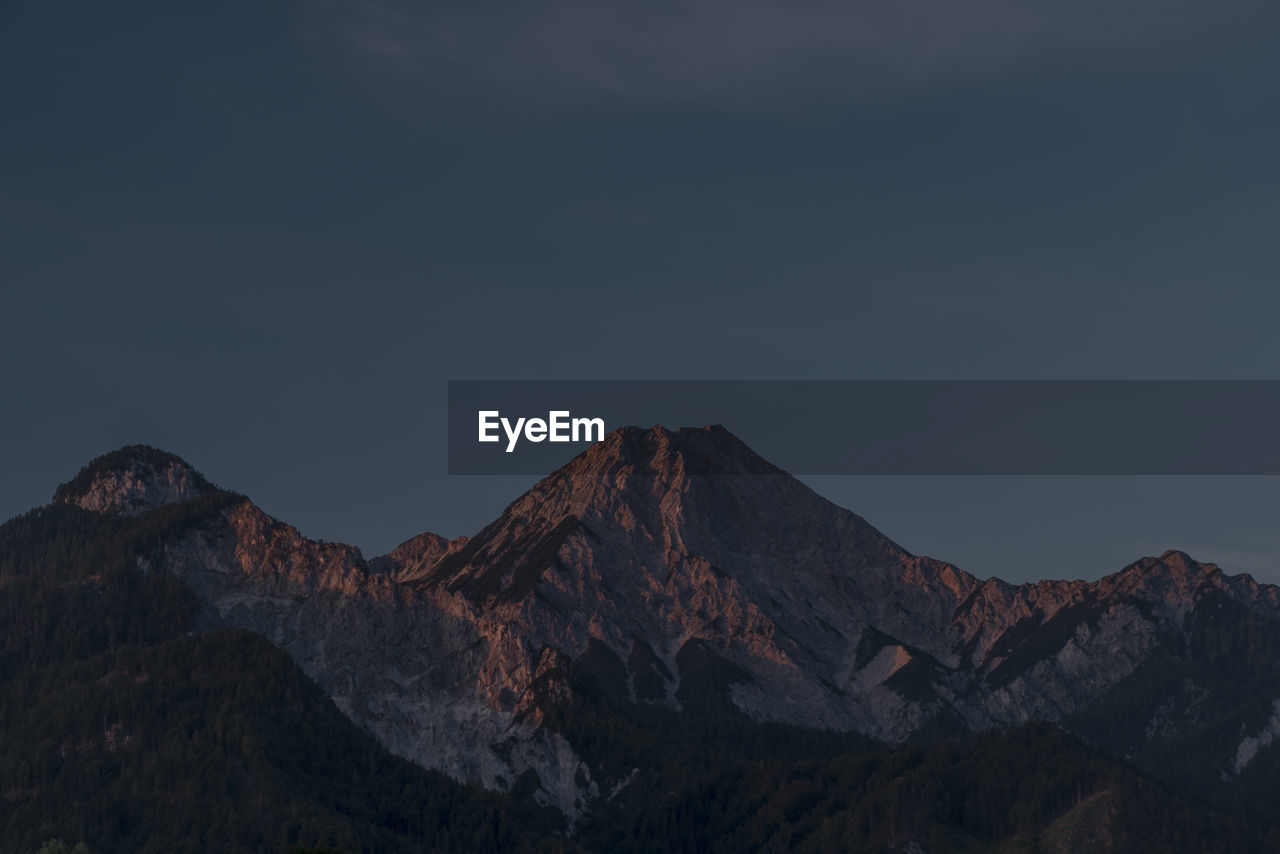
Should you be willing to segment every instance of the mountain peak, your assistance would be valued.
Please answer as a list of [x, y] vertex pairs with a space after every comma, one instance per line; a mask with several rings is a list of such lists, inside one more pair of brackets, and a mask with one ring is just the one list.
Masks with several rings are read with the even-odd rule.
[[534, 486], [466, 544], [445, 554], [421, 576], [422, 586], [460, 592], [477, 603], [518, 603], [529, 597], [565, 602], [565, 611], [614, 612], [627, 602], [630, 614], [673, 608], [705, 622], [739, 619], [741, 602], [755, 600], [781, 603], [802, 595], [817, 602], [831, 584], [846, 583], [849, 589], [895, 583], [912, 557], [859, 516], [836, 506], [761, 457], [722, 426], [671, 428], [620, 427]]
[[1170, 549], [1162, 553], [1158, 559], [1161, 563], [1187, 570], [1204, 572], [1212, 569], [1216, 569], [1216, 565], [1197, 561], [1186, 552], [1178, 549]]
[[402, 543], [389, 553], [374, 558], [369, 561], [370, 568], [377, 573], [388, 574], [398, 582], [409, 582], [422, 578], [437, 561], [448, 553], [464, 546], [471, 539], [465, 536], [449, 539], [433, 532], [425, 532]]
[[1132, 563], [1115, 575], [1119, 577], [1141, 577], [1154, 574], [1162, 576], [1173, 576], [1191, 578], [1199, 578], [1203, 576], [1217, 574], [1221, 572], [1216, 564], [1199, 562], [1182, 550], [1171, 549], [1164, 552], [1159, 557], [1151, 556], [1144, 557]]
[[214, 490], [214, 486], [190, 465], [178, 456], [147, 445], [129, 445], [90, 461], [71, 481], [60, 486], [54, 494], [54, 502], [74, 505], [86, 510], [129, 516], [139, 515], [169, 504], [185, 501]]
[[568, 475], [593, 474], [620, 466], [641, 466], [658, 471], [700, 476], [721, 475], [758, 475], [779, 476], [787, 474], [758, 455], [739, 438], [720, 424], [697, 427], [683, 427], [672, 429], [659, 425], [646, 428], [627, 426], [613, 430], [602, 440], [567, 464], [559, 473]]
[[638, 523], [654, 536], [661, 527], [680, 527], [698, 517], [708, 525], [714, 516], [722, 526], [726, 520], [740, 516], [754, 518], [772, 508], [830, 504], [776, 466], [765, 460], [724, 427], [716, 425], [670, 429], [657, 424], [649, 428], [619, 427], [544, 479], [509, 506], [504, 516], [520, 520], [521, 525], [538, 518], [549, 529], [571, 516], [590, 526], [605, 519], [623, 523], [629, 531]]

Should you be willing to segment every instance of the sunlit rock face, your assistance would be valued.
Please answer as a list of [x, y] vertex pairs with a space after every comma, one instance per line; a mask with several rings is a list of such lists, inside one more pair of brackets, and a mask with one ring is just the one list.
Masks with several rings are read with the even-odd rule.
[[[234, 626], [256, 631], [287, 651], [349, 717], [373, 733], [388, 749], [426, 767], [437, 769], [460, 781], [473, 781], [498, 790], [509, 788], [521, 774], [533, 768], [539, 774], [539, 798], [573, 817], [595, 792], [587, 770], [561, 737], [486, 701], [477, 690], [492, 639], [482, 636], [469, 609], [451, 596], [417, 591], [395, 580], [392, 573], [373, 570], [353, 546], [312, 541], [242, 499], [167, 544], [145, 569], [170, 569], [188, 582], [204, 604], [203, 627]], [[493, 746], [502, 742], [507, 748], [496, 753]]]
[[55, 502], [74, 504], [86, 510], [132, 516], [191, 499], [213, 490], [213, 486], [179, 457], [144, 445], [133, 445], [99, 458], [82, 470], [75, 479], [59, 488], [54, 498]]
[[[227, 503], [196, 526], [177, 531], [148, 565], [183, 576], [203, 601], [205, 624], [252, 628], [288, 651], [341, 709], [396, 753], [460, 779], [503, 790], [530, 770], [538, 774], [537, 797], [574, 817], [601, 792], [565, 738], [543, 725], [546, 706], [572, 699], [568, 665], [590, 655], [615, 660], [630, 701], [681, 707], [682, 688], [704, 677], [709, 662], [737, 674], [723, 690], [752, 719], [858, 732], [892, 743], [1045, 718], [1158, 770], [1187, 739], [1235, 714], [1218, 751], [1226, 776], [1263, 765], [1273, 739], [1256, 737], [1241, 762], [1241, 734], [1267, 733], [1280, 687], [1280, 628], [1277, 590], [1175, 552], [1143, 560], [1095, 582], [1053, 580], [1015, 586], [907, 552], [854, 513], [838, 508], [764, 460], [722, 427], [616, 431], [515, 500], [499, 518], [469, 539], [423, 534], [368, 562], [354, 547], [311, 541], [243, 499]], [[214, 489], [181, 460], [153, 449], [126, 449], [90, 464], [57, 498], [98, 512], [140, 513]], [[1243, 641], [1231, 634], [1224, 612], [1262, 621]], [[1234, 712], [1205, 699], [1241, 700]], [[1258, 709], [1246, 702], [1257, 691], [1268, 692]]]
[[426, 532], [410, 539], [396, 547], [391, 553], [370, 560], [370, 567], [373, 571], [387, 573], [399, 582], [408, 582], [416, 580], [427, 574], [441, 557], [464, 546], [470, 540], [465, 535], [451, 540], [434, 533]]
[[[495, 521], [413, 583], [416, 589], [460, 595], [468, 602], [487, 637], [498, 638], [481, 692], [496, 705], [525, 693], [535, 666], [528, 651], [551, 647], [575, 659], [594, 641], [611, 649], [622, 662], [643, 642], [669, 681], [660, 695], [672, 702], [680, 685], [680, 650], [697, 642], [753, 676], [734, 686], [735, 703], [754, 717], [861, 731], [896, 740], [903, 733], [903, 703], [892, 691], [881, 698], [860, 674], [859, 650], [867, 647], [866, 630], [912, 646], [925, 661], [954, 661], [949, 618], [980, 582], [950, 565], [910, 555], [856, 515], [833, 505], [762, 459], [722, 428], [619, 430], [520, 497]], [[928, 717], [928, 703], [909, 714]]]

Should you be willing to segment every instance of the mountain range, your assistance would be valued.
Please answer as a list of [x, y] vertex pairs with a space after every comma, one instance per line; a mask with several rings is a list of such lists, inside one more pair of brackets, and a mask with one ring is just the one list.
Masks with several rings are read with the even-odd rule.
[[[658, 850], [658, 838], [690, 840], [688, 850], [794, 850], [1148, 850], [1131, 835], [1147, 821], [1169, 850], [1239, 850], [1275, 844], [1268, 810], [1280, 790], [1280, 590], [1175, 551], [1141, 559], [1094, 582], [1048, 580], [1016, 586], [908, 551], [760, 457], [723, 427], [618, 429], [512, 502], [497, 519], [471, 537], [416, 536], [386, 555], [367, 559], [354, 547], [310, 540], [236, 493], [220, 490], [179, 457], [133, 445], [94, 460], [42, 507], [0, 529], [8, 563], [0, 563], [0, 597], [13, 615], [44, 589], [37, 576], [60, 554], [79, 567], [86, 552], [118, 567], [118, 585], [177, 584], [188, 610], [162, 633], [163, 643], [236, 634], [283, 652], [306, 684], [386, 761], [439, 773], [476, 798], [497, 797], [526, 845], [580, 845], [595, 850]], [[108, 712], [83, 738], [108, 754], [129, 743], [129, 729]], [[805, 799], [761, 825], [761, 811], [779, 791], [757, 785], [762, 776], [806, 789]], [[958, 793], [920, 793], [952, 777], [957, 791], [986, 780], [980, 808], [938, 814]], [[12, 833], [34, 833], [17, 811], [34, 784], [5, 780]], [[123, 648], [127, 634], [100, 640], [62, 662]], [[353, 832], [335, 839], [353, 850], [397, 850]], [[813, 814], [833, 791], [861, 792], [854, 798]], [[104, 585], [88, 565], [74, 574], [75, 584]], [[9, 710], [7, 738], [32, 723]], [[760, 826], [735, 849], [727, 841], [754, 821]], [[671, 809], [693, 824], [673, 832]], [[859, 844], [822, 848], [826, 836]], [[35, 626], [13, 643], [35, 643]]]

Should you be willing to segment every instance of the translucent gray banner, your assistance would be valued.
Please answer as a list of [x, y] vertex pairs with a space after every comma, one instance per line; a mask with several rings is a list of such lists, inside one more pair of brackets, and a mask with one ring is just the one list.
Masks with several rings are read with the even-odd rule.
[[1219, 475], [1280, 474], [1280, 381], [542, 381], [456, 380], [448, 384], [448, 469], [450, 474], [547, 474], [587, 447], [599, 433], [630, 425], [675, 427], [721, 424], [769, 461], [794, 474], [1214, 474]]

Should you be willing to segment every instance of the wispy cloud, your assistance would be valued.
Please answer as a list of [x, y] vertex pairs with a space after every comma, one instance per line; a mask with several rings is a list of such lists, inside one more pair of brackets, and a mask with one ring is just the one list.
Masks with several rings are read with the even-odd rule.
[[1074, 51], [1108, 50], [1164, 42], [1201, 29], [1216, 7], [1205, 0], [1076, 0], [1064, 3], [1023, 0], [725, 0], [469, 0], [465, 2], [425, 2], [410, 0], [334, 0], [332, 25], [356, 58], [383, 68], [439, 81], [477, 83], [541, 93], [661, 96], [747, 100], [788, 95], [796, 90], [845, 91], [918, 83], [991, 70]]

